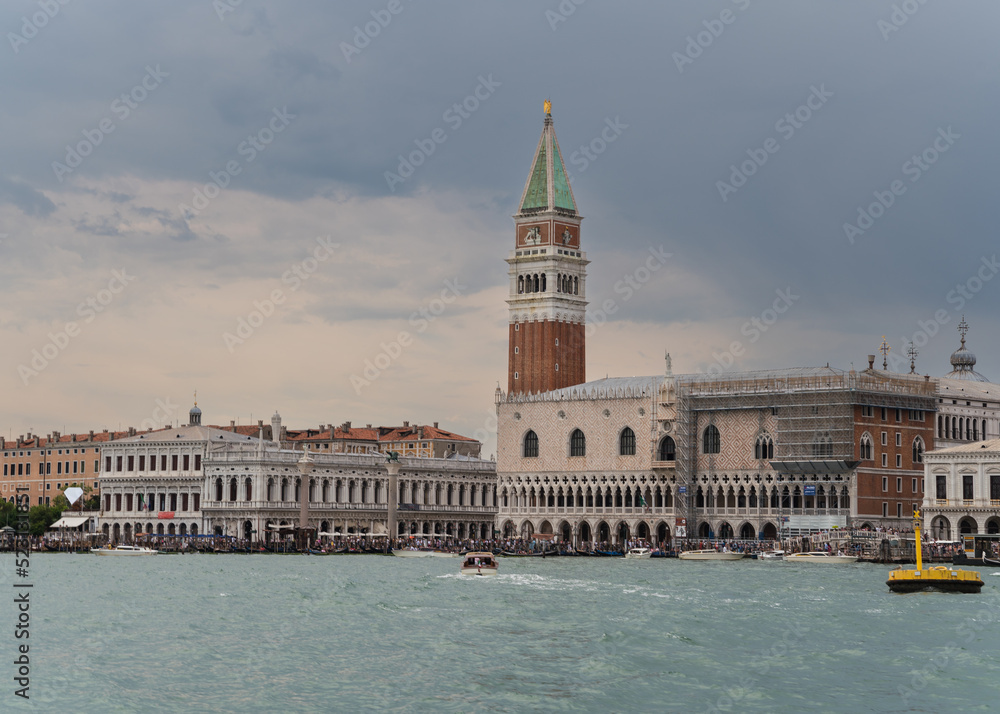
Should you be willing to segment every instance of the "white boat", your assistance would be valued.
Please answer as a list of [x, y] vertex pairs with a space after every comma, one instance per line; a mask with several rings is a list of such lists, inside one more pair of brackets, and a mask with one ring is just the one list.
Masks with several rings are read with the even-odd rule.
[[713, 561], [729, 561], [744, 559], [744, 554], [737, 552], [722, 552], [711, 549], [705, 549], [703, 550], [692, 550], [681, 552], [678, 557], [684, 560]]
[[641, 547], [636, 547], [628, 550], [623, 558], [628, 559], [647, 559], [651, 557], [651, 551], [649, 548]]
[[119, 545], [110, 549], [109, 547], [91, 549], [92, 554], [104, 556], [132, 556], [153, 555], [157, 555], [157, 550], [138, 546], [124, 545]]
[[461, 569], [462, 575], [472, 575], [481, 576], [496, 575], [498, 568], [498, 561], [492, 553], [488, 552], [469, 552], [465, 556]]
[[417, 558], [430, 557], [453, 558], [459, 557], [459, 554], [450, 552], [437, 550], [426, 548], [420, 549], [403, 549], [393, 550], [392, 554], [397, 557]]
[[786, 555], [784, 560], [798, 562], [809, 562], [834, 564], [853, 563], [859, 559], [854, 556], [815, 551], [811, 552], [795, 553]]
[[782, 550], [773, 550], [769, 551], [761, 552], [758, 556], [758, 560], [783, 560], [785, 557], [785, 552]]

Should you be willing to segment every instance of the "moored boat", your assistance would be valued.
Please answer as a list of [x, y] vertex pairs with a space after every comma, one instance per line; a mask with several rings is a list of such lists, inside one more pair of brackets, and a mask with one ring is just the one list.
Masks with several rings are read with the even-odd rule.
[[744, 554], [737, 552], [723, 552], [712, 549], [702, 549], [700, 550], [691, 550], [681, 552], [678, 557], [683, 560], [710, 561], [730, 561], [739, 560], [744, 558]]
[[491, 552], [470, 552], [466, 554], [461, 567], [461, 573], [464, 575], [474, 575], [479, 576], [496, 575], [498, 568], [498, 561]]
[[118, 545], [120, 546], [90, 549], [90, 552], [96, 555], [107, 556], [129, 556], [152, 555], [158, 555], [157, 550], [138, 546], [124, 545]]
[[905, 593], [924, 591], [956, 592], [963, 593], [980, 593], [984, 584], [978, 572], [943, 566], [933, 566], [924, 570], [922, 563], [922, 551], [920, 531], [920, 513], [918, 508], [914, 508], [914, 522], [916, 565], [914, 570], [898, 568], [890, 572], [886, 584], [892, 592]]
[[783, 560], [785, 557], [785, 552], [782, 550], [772, 550], [759, 553], [757, 557], [758, 560], [767, 560], [771, 561], [778, 560]]
[[839, 564], [855, 563], [858, 559], [857, 556], [829, 553], [820, 551], [807, 552], [788, 554], [783, 558], [787, 561]]
[[647, 559], [651, 557], [651, 551], [649, 548], [641, 547], [637, 547], [631, 548], [626, 552], [624, 559]]

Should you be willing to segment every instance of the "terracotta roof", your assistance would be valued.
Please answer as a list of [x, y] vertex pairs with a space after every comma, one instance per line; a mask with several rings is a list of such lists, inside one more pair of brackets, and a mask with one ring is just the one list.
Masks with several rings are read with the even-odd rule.
[[[477, 440], [431, 426], [385, 427], [373, 428], [353, 428], [346, 430], [341, 427], [334, 427], [332, 439], [337, 440], [347, 440], [377, 442], [445, 440], [474, 442]], [[331, 431], [327, 429], [322, 431], [318, 430], [286, 430], [286, 440], [293, 442], [322, 442], [331, 440]], [[418, 436], [420, 428], [423, 436]]]
[[[109, 441], [130, 437], [129, 431], [105, 432], [94, 432], [92, 441], [89, 433], [76, 434], [76, 441], [73, 440], [73, 434], [62, 434], [56, 439], [51, 439], [47, 437], [34, 436], [30, 439], [26, 439], [18, 446], [16, 440], [7, 439], [4, 443], [4, 449], [54, 448], [66, 445], [77, 445], [84, 446], [96, 443], [105, 443]], [[137, 434], [143, 434], [149, 432], [137, 432]]]

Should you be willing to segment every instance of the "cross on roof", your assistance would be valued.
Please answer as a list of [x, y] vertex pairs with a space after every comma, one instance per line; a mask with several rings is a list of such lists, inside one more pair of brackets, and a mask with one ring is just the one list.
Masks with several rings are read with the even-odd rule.
[[891, 349], [891, 348], [887, 342], [885, 337], [883, 334], [882, 339], [882, 343], [878, 349], [878, 351], [882, 353], [883, 357], [883, 368], [887, 370], [887, 356]]

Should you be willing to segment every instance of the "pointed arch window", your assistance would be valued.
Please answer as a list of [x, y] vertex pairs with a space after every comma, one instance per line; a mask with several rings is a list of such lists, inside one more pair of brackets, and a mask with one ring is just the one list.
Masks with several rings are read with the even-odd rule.
[[872, 437], [867, 432], [862, 435], [860, 442], [860, 458], [863, 460], [873, 460], [873, 444]]
[[676, 447], [673, 438], [669, 436], [665, 436], [661, 441], [659, 445], [658, 461], [676, 461]]
[[625, 427], [620, 434], [619, 441], [619, 454], [623, 456], [633, 456], [636, 452], [636, 440], [634, 431], [629, 427]]
[[754, 458], [757, 460], [768, 460], [774, 458], [774, 446], [773, 441], [770, 436], [766, 434], [758, 435], [755, 445], [755, 449]]
[[524, 436], [523, 447], [523, 456], [526, 458], [533, 458], [538, 457], [539, 449], [539, 444], [537, 435], [533, 430], [529, 430]]
[[570, 439], [570, 456], [586, 456], [586, 441], [584, 433], [579, 429], [575, 429], [572, 433]]
[[914, 440], [912, 446], [912, 464], [923, 463], [924, 445], [922, 438], [918, 436]]
[[703, 436], [703, 453], [708, 454], [718, 454], [721, 450], [721, 442], [720, 433], [717, 427], [713, 425], [709, 425], [705, 430]]

